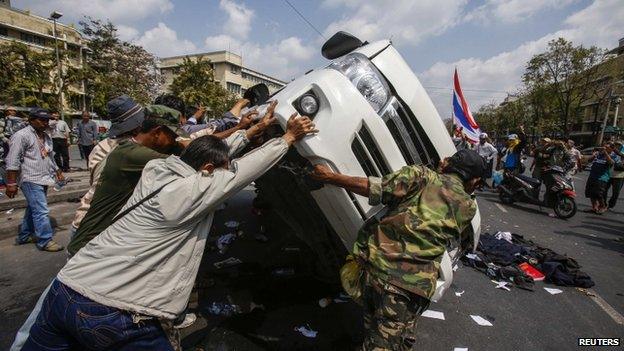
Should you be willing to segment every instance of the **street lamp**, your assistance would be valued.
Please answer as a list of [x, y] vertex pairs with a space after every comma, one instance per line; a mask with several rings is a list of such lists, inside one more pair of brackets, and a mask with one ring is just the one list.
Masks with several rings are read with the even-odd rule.
[[53, 21], [53, 33], [55, 44], [56, 61], [57, 65], [58, 77], [58, 97], [59, 111], [61, 120], [64, 120], [63, 102], [62, 81], [62, 71], [60, 58], [58, 45], [57, 34], [57, 29], [56, 24], [57, 20], [63, 16], [62, 12], [53, 11], [50, 16]]

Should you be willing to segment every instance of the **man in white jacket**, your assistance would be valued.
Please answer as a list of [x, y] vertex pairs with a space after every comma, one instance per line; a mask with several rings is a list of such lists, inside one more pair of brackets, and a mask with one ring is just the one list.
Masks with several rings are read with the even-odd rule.
[[220, 205], [278, 162], [294, 142], [315, 131], [313, 123], [306, 117], [293, 117], [289, 119], [283, 137], [273, 139], [229, 164], [229, 156], [243, 149], [251, 138], [263, 132], [275, 119], [267, 118], [248, 130], [237, 132], [224, 141], [212, 136], [204, 136], [193, 141], [181, 155], [151, 161], [146, 165], [139, 183], [122, 211], [109, 227], [78, 252], [59, 273], [43, 303], [43, 307], [22, 350], [65, 350], [79, 348], [102, 350], [173, 350], [160, 322], [173, 320], [184, 311], [196, 276], [215, 211]]

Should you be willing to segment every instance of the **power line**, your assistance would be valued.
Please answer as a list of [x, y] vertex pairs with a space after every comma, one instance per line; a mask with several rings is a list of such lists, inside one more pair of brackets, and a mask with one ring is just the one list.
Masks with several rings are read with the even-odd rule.
[[315, 31], [324, 39], [327, 40], [327, 38], [308, 20], [307, 20], [305, 16], [301, 13], [291, 4], [289, 0], [284, 0], [284, 2], [288, 4], [307, 24]]
[[[499, 93], [503, 93], [507, 94], [509, 92], [500, 90], [476, 89], [468, 89], [462, 88], [462, 91], [469, 91], [486, 92]], [[423, 86], [424, 88], [429, 89], [436, 89], [449, 90], [453, 90], [453, 88], [451, 87], [445, 87], [427, 86]]]

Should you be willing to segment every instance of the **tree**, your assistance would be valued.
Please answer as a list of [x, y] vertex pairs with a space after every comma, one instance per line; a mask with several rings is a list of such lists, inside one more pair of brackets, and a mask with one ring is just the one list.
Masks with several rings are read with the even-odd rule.
[[27, 45], [17, 42], [12, 42], [7, 45], [0, 45], [0, 66], [2, 70], [0, 77], [0, 100], [8, 102], [12, 104], [24, 106], [38, 106], [46, 108], [56, 105], [56, 96], [50, 93], [54, 91], [52, 80], [51, 71], [54, 66], [54, 54], [46, 51], [40, 52], [29, 49]]
[[140, 103], [146, 104], [152, 101], [157, 96], [163, 81], [158, 71], [156, 57], [139, 46], [120, 40], [117, 34], [117, 28], [109, 21], [105, 22], [85, 16], [85, 20], [80, 22], [81, 30], [86, 37], [89, 53], [86, 66], [78, 75], [87, 80], [87, 94], [92, 97], [92, 108], [100, 115], [107, 115], [106, 102], [119, 95], [127, 94]]
[[557, 128], [566, 138], [569, 133], [569, 125], [576, 116], [582, 104], [591, 98], [591, 84], [597, 77], [597, 65], [605, 60], [605, 51], [594, 46], [586, 48], [581, 45], [576, 46], [562, 37], [549, 42], [547, 51], [533, 56], [527, 64], [523, 79], [526, 90], [533, 95], [531, 99], [534, 110], [538, 117], [546, 117], [546, 112], [552, 109], [556, 119], [556, 123], [542, 123]]
[[205, 60], [200, 56], [195, 60], [185, 57], [182, 63], [178, 68], [180, 71], [179, 75], [174, 79], [170, 87], [173, 94], [183, 99], [186, 104], [191, 105], [208, 107], [214, 116], [218, 116], [230, 109], [235, 102], [236, 97], [225, 89], [217, 82], [214, 79], [214, 73], [211, 64], [209, 60]]

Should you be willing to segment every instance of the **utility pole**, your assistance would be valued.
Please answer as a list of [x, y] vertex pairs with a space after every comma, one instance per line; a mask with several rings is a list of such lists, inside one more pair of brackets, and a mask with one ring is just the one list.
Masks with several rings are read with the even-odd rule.
[[602, 145], [604, 137], [605, 130], [607, 125], [608, 117], [612, 100], [612, 90], [610, 90], [608, 99], [608, 103], [607, 107], [603, 121], [598, 141], [598, 146]]
[[613, 127], [617, 127], [618, 116], [619, 110], [619, 106], [622, 100], [619, 96], [618, 98], [615, 99], [615, 112], [613, 124]]
[[56, 24], [57, 20], [63, 16], [63, 14], [57, 11], [51, 13], [50, 17], [53, 21], [53, 33], [55, 44], [55, 48], [57, 68], [58, 80], [57, 78], [58, 84], [58, 99], [59, 111], [61, 120], [64, 120], [63, 99], [63, 94], [62, 71], [59, 50], [58, 46], [57, 33], [57, 26]]

